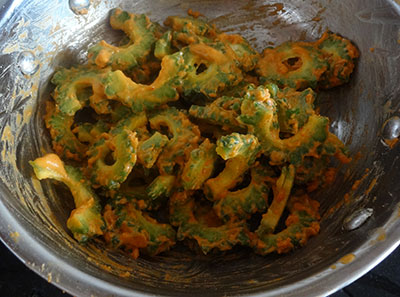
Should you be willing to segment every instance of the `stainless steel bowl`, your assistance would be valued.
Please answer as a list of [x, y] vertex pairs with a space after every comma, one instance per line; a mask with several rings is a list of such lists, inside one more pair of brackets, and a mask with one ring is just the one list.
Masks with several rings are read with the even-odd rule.
[[[400, 133], [399, 107], [400, 97], [400, 6], [398, 1], [380, 0], [322, 1], [259, 1], [223, 0], [179, 1], [174, 0], [102, 1], [98, 0], [88, 1], [88, 14], [75, 14], [69, 5], [85, 4], [85, 0], [73, 0], [1, 1], [0, 43], [0, 233], [2, 241], [29, 267], [57, 286], [74, 295], [85, 296], [139, 296], [156, 295], [227, 296], [238, 295], [261, 296], [313, 296], [329, 294], [353, 281], [376, 265], [400, 243], [400, 216], [399, 195], [400, 187], [399, 146], [390, 149], [383, 140], [397, 138]], [[121, 252], [108, 250], [100, 241], [83, 247], [74, 241], [66, 228], [65, 223], [72, 206], [71, 196], [64, 189], [46, 181], [40, 183], [33, 177], [28, 161], [50, 150], [49, 141], [41, 116], [51, 88], [49, 79], [57, 66], [67, 67], [85, 61], [87, 48], [102, 39], [113, 41], [120, 37], [107, 24], [108, 11], [116, 5], [134, 12], [147, 13], [153, 20], [162, 21], [167, 15], [184, 14], [189, 7], [201, 12], [226, 31], [243, 34], [258, 49], [287, 40], [315, 40], [328, 28], [353, 40], [360, 49], [361, 56], [350, 84], [322, 93], [319, 98], [321, 112], [332, 119], [331, 130], [347, 143], [354, 157], [354, 163], [341, 168], [338, 178], [333, 186], [314, 195], [321, 203], [322, 218], [321, 234], [313, 239], [303, 248], [283, 256], [271, 255], [264, 258], [239, 249], [225, 255], [195, 256], [183, 250], [176, 249], [166, 254], [152, 258], [144, 257], [134, 260]], [[350, 188], [361, 178], [360, 186], [353, 193]], [[347, 203], [341, 204], [346, 193], [351, 193]]]

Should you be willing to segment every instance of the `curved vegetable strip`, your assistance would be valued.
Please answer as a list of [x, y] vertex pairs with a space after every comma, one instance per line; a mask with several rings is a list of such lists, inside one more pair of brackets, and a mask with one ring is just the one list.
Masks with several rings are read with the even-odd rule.
[[266, 213], [263, 216], [259, 227], [256, 232], [259, 235], [270, 233], [274, 232], [274, 231], [285, 208], [294, 182], [295, 173], [295, 169], [293, 165], [288, 166], [290, 167], [283, 167], [281, 175], [277, 181], [275, 187], [273, 188], [274, 192], [274, 198]]
[[213, 208], [219, 218], [226, 222], [231, 220], [236, 221], [238, 220], [249, 219], [251, 215], [256, 212], [263, 212], [268, 206], [268, 197], [270, 189], [266, 182], [270, 182], [274, 174], [269, 167], [258, 166], [251, 169], [251, 182], [247, 187], [233, 192], [228, 190], [227, 195], [215, 202]]
[[99, 120], [94, 124], [88, 123], [84, 123], [75, 127], [72, 131], [72, 132], [77, 134], [77, 138], [78, 138], [80, 142], [88, 143], [89, 145], [93, 145], [95, 141], [99, 138], [102, 133], [106, 133], [109, 129], [109, 125], [101, 120]]
[[79, 169], [64, 164], [58, 156], [54, 154], [47, 154], [45, 156], [29, 162], [33, 168], [36, 176], [40, 180], [50, 178], [64, 183], [70, 190], [73, 196], [75, 205], [76, 208], [72, 211], [68, 220], [67, 221], [67, 226], [71, 231], [76, 239], [81, 242], [84, 242], [93, 237], [103, 234], [104, 223], [101, 217], [101, 207], [99, 203], [99, 199], [86, 182], [84, 182], [83, 176]]
[[[136, 152], [138, 144], [136, 133], [130, 131], [124, 128], [119, 128], [117, 129], [113, 129], [109, 134], [105, 133], [101, 135], [100, 139], [88, 150], [88, 165], [91, 175], [91, 180], [93, 185], [102, 186], [112, 189], [117, 189], [124, 180], [126, 179], [136, 162]], [[113, 152], [113, 158], [115, 162], [111, 165], [107, 165], [105, 159], [110, 152]]]
[[161, 38], [156, 41], [154, 52], [154, 55], [157, 59], [162, 60], [165, 56], [170, 55], [173, 53], [172, 44], [172, 35], [171, 31], [166, 31], [161, 37]]
[[358, 50], [352, 42], [334, 33], [326, 31], [319, 40], [315, 42], [315, 46], [319, 49], [328, 57], [329, 65], [328, 71], [325, 72], [319, 84], [322, 88], [330, 88], [341, 85], [348, 82], [350, 78], [350, 76], [354, 69], [355, 61], [359, 56]]
[[127, 45], [120, 47], [113, 46], [103, 41], [89, 49], [89, 63], [96, 64], [98, 67], [103, 68], [107, 66], [111, 66], [113, 70], [130, 70], [133, 68], [141, 65], [147, 61], [156, 41], [161, 34], [160, 31], [159, 26], [149, 20], [147, 16], [143, 14], [132, 14], [120, 9], [114, 9], [111, 14], [110, 23], [113, 29], [121, 30], [129, 37], [130, 41]]
[[317, 156], [316, 150], [318, 146], [324, 143], [328, 136], [328, 128], [329, 120], [325, 117], [317, 115], [311, 115], [307, 123], [292, 137], [285, 139], [278, 137], [280, 132], [275, 101], [270, 98], [269, 93], [265, 87], [260, 86], [256, 89], [250, 90], [243, 101], [241, 108], [241, 115], [238, 119], [248, 126], [249, 130], [255, 134], [260, 142], [264, 154], [270, 157], [272, 165], [278, 165], [287, 162], [295, 165], [300, 164], [305, 156]]
[[[92, 95], [89, 96], [88, 100], [92, 108], [99, 114], [110, 113], [110, 109], [104, 93], [104, 79], [110, 70], [109, 68], [101, 69], [92, 68], [85, 66], [68, 69], [61, 69], [54, 74], [51, 81], [56, 87], [52, 95], [60, 110], [67, 115], [72, 116], [85, 105], [87, 105], [87, 102], [82, 102], [79, 97], [79, 93], [85, 89], [90, 87]], [[85, 101], [87, 99], [85, 95]]]
[[226, 136], [220, 138], [217, 143], [217, 152], [223, 159], [229, 159], [226, 163], [224, 169], [217, 177], [207, 180], [204, 186], [204, 191], [207, 198], [213, 201], [216, 201], [226, 196], [228, 190], [232, 188], [240, 182], [242, 176], [250, 167], [254, 163], [256, 158], [260, 151], [260, 146], [256, 137], [252, 135], [241, 135], [237, 133], [233, 133], [233, 134]]
[[160, 197], [169, 197], [171, 194], [175, 183], [176, 177], [172, 175], [158, 175], [153, 181], [147, 188], [146, 190], [149, 197], [154, 200]]
[[236, 119], [240, 114], [241, 98], [236, 98], [223, 96], [204, 106], [192, 105], [189, 110], [189, 114], [193, 117], [199, 119], [204, 120], [209, 123], [222, 126], [222, 128], [226, 130], [231, 129], [241, 129], [245, 126]]
[[205, 181], [212, 175], [215, 165], [217, 159], [217, 155], [215, 150], [216, 146], [207, 139], [196, 149], [192, 150], [190, 154], [189, 159], [185, 164], [181, 177], [182, 185], [185, 190], [196, 190], [200, 189]]
[[156, 220], [136, 209], [132, 203], [126, 203], [112, 207], [110, 204], [106, 205], [103, 216], [106, 223], [106, 230], [104, 236], [106, 242], [111, 243], [114, 248], [122, 247], [130, 252], [135, 259], [139, 256], [139, 249], [150, 255], [155, 255], [168, 250], [175, 244], [175, 231], [170, 225], [158, 223]]
[[301, 42], [287, 42], [273, 49], [269, 48], [265, 49], [260, 60], [258, 62], [256, 69], [257, 72], [262, 78], [261, 82], [271, 81], [276, 83], [280, 86], [286, 86], [297, 89], [308, 88], [306, 87], [316, 88], [321, 77], [328, 68], [328, 64], [324, 58], [323, 53], [311, 43]]
[[105, 80], [105, 93], [108, 98], [119, 101], [123, 104], [130, 107], [135, 113], [145, 110], [151, 110], [164, 104], [171, 101], [175, 101], [179, 98], [178, 93], [176, 88], [181, 84], [181, 77], [187, 75], [182, 71], [185, 64], [181, 51], [172, 55], [165, 56], [162, 60], [161, 65], [161, 69], [157, 78], [152, 84], [148, 85], [139, 84], [134, 82], [121, 71], [117, 70], [113, 72], [109, 72]]
[[167, 26], [171, 27], [172, 31], [172, 37], [173, 43], [175, 47], [180, 48], [182, 43], [183, 45], [187, 45], [200, 42], [204, 43], [208, 43], [212, 41], [215, 37], [217, 32], [214, 26], [210, 26], [208, 23], [201, 19], [191, 17], [169, 16], [164, 23]]
[[248, 41], [241, 36], [236, 34], [231, 35], [229, 34], [222, 33], [218, 35], [217, 40], [222, 42], [228, 45], [233, 51], [235, 55], [234, 59], [242, 70], [246, 72], [253, 70], [255, 68], [260, 57], [259, 53], [254, 49], [252, 47]]
[[278, 91], [276, 97], [271, 96], [275, 101], [277, 105], [278, 120], [280, 128], [280, 132], [295, 134], [303, 127], [308, 120], [309, 116], [315, 114], [313, 102], [314, 102], [316, 95], [312, 89], [308, 88], [301, 92], [288, 88], [283, 89]]
[[208, 226], [207, 224], [199, 222], [194, 215], [194, 209], [196, 208], [194, 199], [188, 191], [177, 191], [171, 196], [169, 205], [170, 211], [170, 221], [172, 225], [178, 227], [177, 239], [182, 240], [186, 238], [192, 239], [196, 241], [203, 252], [205, 254], [214, 249], [222, 251], [228, 250], [237, 244], [248, 245], [250, 241], [248, 237], [249, 233], [244, 222], [227, 223], [219, 226]]
[[57, 154], [63, 157], [74, 160], [79, 161], [85, 157], [85, 153], [87, 149], [87, 146], [81, 142], [73, 132], [71, 128], [74, 122], [74, 117], [61, 112], [56, 105], [49, 101], [46, 101], [46, 114], [44, 117], [46, 128], [49, 129], [52, 140], [52, 144], [53, 148]]
[[156, 131], [151, 137], [139, 143], [137, 155], [139, 164], [140, 163], [146, 168], [152, 168], [163, 149], [168, 143], [169, 140], [167, 136], [163, 135]]
[[164, 126], [168, 127], [169, 132], [172, 136], [168, 143], [158, 158], [157, 165], [161, 174], [173, 174], [175, 163], [182, 167], [183, 167], [185, 162], [188, 158], [191, 151], [196, 148], [200, 137], [200, 132], [197, 126], [196, 126], [190, 122], [185, 114], [175, 108], [171, 107], [163, 110], [154, 116], [150, 118], [150, 124], [152, 128], [161, 131], [161, 127]]
[[235, 54], [230, 47], [222, 43], [206, 44], [200, 43], [198, 44], [192, 44], [181, 51], [185, 59], [185, 77], [183, 80], [182, 91], [185, 96], [193, 95], [195, 93], [202, 93], [208, 97], [215, 98], [219, 92], [225, 89], [225, 88], [237, 85], [243, 78], [242, 71], [237, 67], [233, 58]]
[[249, 160], [249, 163], [253, 163], [257, 154], [260, 150], [258, 139], [253, 135], [249, 134], [245, 135], [237, 133], [232, 133], [232, 134], [225, 136], [220, 137], [217, 142], [216, 152], [225, 160], [231, 159], [237, 156], [242, 156]]
[[287, 209], [289, 210], [290, 214], [286, 221], [287, 228], [276, 234], [265, 234], [259, 235], [259, 237], [254, 243], [254, 249], [258, 254], [265, 255], [272, 252], [287, 253], [295, 247], [304, 246], [309, 238], [318, 234], [320, 228], [319, 221], [318, 223], [320, 217], [318, 213], [319, 203], [316, 201], [311, 199], [306, 195], [302, 195], [300, 196], [294, 196], [289, 199]]

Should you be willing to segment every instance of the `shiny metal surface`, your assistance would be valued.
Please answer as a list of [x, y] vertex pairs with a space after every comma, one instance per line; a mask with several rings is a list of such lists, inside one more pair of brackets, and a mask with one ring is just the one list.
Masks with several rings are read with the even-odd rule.
[[[315, 296], [326, 295], [348, 284], [372, 268], [400, 244], [400, 183], [399, 144], [391, 150], [382, 137], [383, 125], [387, 119], [399, 115], [400, 100], [400, 6], [397, 1], [374, 0], [334, 1], [265, 1], [212, 1], [140, 0], [136, 1], [92, 0], [87, 14], [74, 13], [70, 8], [70, 3], [80, 1], [57, 0], [27, 1], [0, 1], [0, 237], [26, 265], [56, 285], [76, 296], [151, 296], [156, 295], [179, 296], [234, 296]], [[162, 21], [167, 15], [184, 14], [188, 8], [200, 11], [228, 32], [242, 33], [260, 52], [266, 46], [289, 40], [314, 40], [328, 28], [355, 41], [362, 55], [350, 84], [321, 94], [319, 98], [321, 112], [332, 119], [331, 128], [349, 147], [355, 159], [351, 165], [341, 167], [338, 178], [333, 186], [314, 195], [321, 203], [322, 219], [321, 234], [313, 239], [303, 248], [284, 256], [273, 255], [261, 257], [240, 248], [225, 255], [195, 256], [186, 251], [177, 249], [155, 258], [142, 257], [136, 261], [121, 253], [107, 250], [100, 242], [85, 246], [78, 245], [67, 231], [65, 223], [72, 206], [71, 196], [62, 188], [46, 181], [41, 183], [34, 179], [28, 161], [50, 150], [49, 138], [41, 117], [51, 89], [49, 79], [56, 68], [85, 61], [87, 48], [102, 39], [116, 40], [121, 36], [112, 31], [107, 23], [108, 10], [117, 6], [136, 12], [147, 13], [153, 20]], [[372, 215], [358, 227], [350, 231], [342, 226], [359, 209], [372, 209]], [[341, 204], [345, 193], [349, 193], [349, 203]], [[352, 191], [352, 186], [360, 179], [360, 186]]]

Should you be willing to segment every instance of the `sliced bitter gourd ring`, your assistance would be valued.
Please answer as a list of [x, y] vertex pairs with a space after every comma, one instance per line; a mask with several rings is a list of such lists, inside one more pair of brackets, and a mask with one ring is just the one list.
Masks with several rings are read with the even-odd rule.
[[174, 169], [175, 163], [182, 168], [189, 157], [190, 152], [198, 146], [198, 142], [200, 139], [200, 132], [197, 126], [191, 123], [185, 113], [173, 107], [162, 110], [149, 119], [151, 128], [161, 132], [163, 126], [168, 128], [168, 130], [172, 137], [164, 148], [157, 161], [157, 166], [161, 175], [169, 175], [174, 173]]
[[237, 118], [240, 114], [241, 98], [237, 98], [231, 97], [223, 96], [204, 106], [192, 105], [189, 110], [189, 113], [192, 117], [203, 120], [211, 124], [216, 125], [222, 126], [223, 130], [229, 130], [234, 129], [236, 130], [243, 129], [244, 125], [237, 120]]
[[313, 102], [314, 102], [316, 95], [314, 91], [310, 87], [300, 92], [290, 88], [285, 88], [278, 91], [276, 97], [271, 96], [277, 104], [278, 122], [279, 120], [280, 131], [285, 133], [296, 134], [304, 125], [308, 120], [309, 116], [315, 114]]
[[275, 229], [285, 208], [292, 189], [294, 183], [295, 173], [295, 169], [293, 165], [287, 167], [283, 167], [281, 175], [273, 188], [274, 196], [273, 200], [267, 211], [263, 216], [260, 225], [256, 231], [257, 234], [261, 234], [272, 233]]
[[142, 164], [146, 168], [152, 168], [161, 153], [163, 149], [168, 143], [169, 140], [167, 136], [163, 135], [156, 131], [152, 136], [145, 140], [139, 143], [137, 154], [138, 159], [138, 163]]
[[201, 93], [208, 97], [215, 98], [219, 92], [225, 89], [225, 88], [235, 86], [243, 80], [243, 75], [241, 71], [237, 66], [233, 58], [235, 55], [231, 48], [220, 42], [219, 43], [207, 44], [202, 43], [192, 44], [182, 49], [181, 52], [185, 60], [185, 76], [183, 80], [181, 88], [184, 95], [188, 96]]
[[217, 31], [215, 27], [210, 25], [202, 19], [190, 17], [170, 16], [165, 20], [164, 24], [172, 29], [172, 37], [173, 45], [178, 48], [182, 47], [182, 45], [187, 45], [200, 42], [205, 43], [209, 43], [213, 41], [216, 37]]
[[[105, 114], [111, 112], [107, 99], [104, 92], [104, 77], [110, 72], [110, 68], [100, 69], [84, 66], [80, 66], [80, 67], [68, 69], [63, 68], [56, 72], [52, 78], [51, 81], [56, 87], [53, 93], [53, 98], [59, 107], [60, 111], [72, 117], [78, 110], [89, 104], [98, 114]], [[82, 101], [79, 99], [79, 92], [90, 87], [92, 93], [87, 99], [85, 95]]]
[[71, 128], [74, 122], [74, 117], [61, 112], [56, 105], [49, 101], [46, 101], [46, 114], [44, 118], [47, 130], [49, 129], [52, 140], [52, 144], [53, 148], [57, 154], [68, 159], [72, 159], [78, 161], [82, 160], [85, 156], [87, 146], [81, 142], [73, 132]]
[[[103, 133], [100, 137], [87, 152], [89, 158], [88, 161], [88, 166], [90, 171], [92, 184], [95, 186], [103, 186], [112, 189], [118, 189], [121, 183], [125, 180], [135, 164], [137, 158], [136, 154], [138, 143], [138, 141], [135, 133], [125, 128], [117, 128], [119, 129], [114, 129], [109, 133]], [[109, 153], [112, 153], [114, 162], [111, 166], [106, 163], [106, 158]]]
[[74, 238], [81, 242], [84, 242], [91, 238], [103, 234], [104, 223], [101, 216], [101, 208], [98, 197], [96, 195], [91, 189], [89, 185], [85, 182], [82, 174], [79, 169], [64, 164], [58, 156], [54, 154], [47, 154], [45, 156], [29, 162], [33, 168], [36, 176], [40, 180], [50, 178], [64, 183], [70, 190], [74, 198], [75, 208], [71, 213], [69, 218], [67, 221], [67, 228], [72, 231]]
[[185, 163], [181, 177], [181, 181], [184, 189], [187, 190], [199, 190], [202, 186], [205, 181], [211, 176], [214, 170], [215, 164], [217, 159], [216, 146], [207, 139], [197, 148], [191, 151], [188, 161]]
[[161, 34], [159, 26], [149, 20], [147, 16], [143, 14], [132, 14], [120, 9], [114, 9], [111, 14], [110, 23], [113, 29], [121, 30], [129, 37], [130, 41], [128, 44], [122, 47], [118, 47], [108, 44], [103, 39], [100, 43], [89, 49], [89, 63], [95, 64], [101, 68], [111, 66], [113, 70], [130, 70], [135, 67], [139, 66], [146, 62], [154, 47], [155, 42]]
[[207, 180], [204, 185], [204, 191], [208, 199], [212, 201], [216, 201], [224, 197], [228, 194], [228, 190], [233, 188], [240, 182], [242, 177], [245, 173], [254, 163], [256, 158], [260, 152], [261, 147], [258, 142], [257, 138], [252, 135], [243, 135], [236, 133], [230, 135], [221, 137], [217, 142], [217, 146], [216, 151], [223, 159], [228, 160], [225, 164], [225, 168], [217, 177]]
[[241, 36], [236, 34], [231, 35], [229, 34], [222, 33], [217, 35], [217, 40], [222, 42], [229, 46], [233, 51], [235, 55], [234, 59], [243, 71], [248, 72], [255, 68], [260, 57], [259, 53], [254, 49], [252, 47], [248, 41]]
[[318, 146], [324, 143], [328, 136], [328, 128], [329, 120], [325, 117], [317, 115], [311, 115], [305, 125], [293, 136], [282, 140], [279, 135], [280, 131], [277, 114], [277, 109], [275, 101], [270, 98], [269, 93], [265, 87], [261, 86], [256, 89], [249, 90], [244, 99], [241, 108], [241, 114], [239, 118], [259, 140], [262, 148], [263, 154], [270, 158], [271, 165], [279, 165], [288, 162], [295, 165], [300, 164], [305, 156], [314, 156], [318, 157], [317, 150]]
[[320, 228], [319, 221], [320, 217], [318, 213], [319, 204], [317, 201], [310, 199], [307, 195], [291, 196], [288, 202], [287, 208], [290, 214], [285, 223], [287, 228], [280, 232], [275, 234], [271, 233], [258, 234], [258, 239], [253, 242], [254, 246], [253, 247], [256, 253], [263, 255], [273, 252], [282, 253], [286, 253], [296, 247], [299, 247], [305, 245], [309, 238], [318, 234]]
[[106, 230], [104, 236], [106, 242], [111, 244], [115, 248], [123, 248], [130, 253], [136, 259], [139, 255], [139, 250], [151, 255], [155, 255], [168, 250], [175, 244], [175, 230], [168, 224], [163, 224], [159, 223], [154, 219], [139, 210], [131, 203], [126, 202], [117, 205], [114, 207], [108, 204], [105, 207], [103, 216], [106, 223]]
[[315, 46], [322, 51], [329, 61], [329, 68], [324, 74], [319, 84], [322, 88], [330, 88], [341, 85], [349, 81], [351, 73], [353, 72], [355, 64], [355, 60], [359, 57], [359, 53], [356, 47], [351, 41], [331, 32], [326, 31], [319, 40], [315, 42]]
[[181, 84], [182, 77], [186, 75], [184, 71], [185, 61], [181, 52], [174, 53], [176, 54], [165, 56], [162, 60], [161, 65], [161, 69], [158, 76], [152, 84], [148, 85], [139, 84], [134, 82], [121, 71], [109, 72], [105, 80], [105, 93], [107, 98], [119, 101], [123, 104], [130, 107], [134, 113], [153, 109], [171, 101], [176, 101], [179, 97], [176, 87]]
[[191, 195], [192, 191], [177, 191], [171, 196], [169, 205], [170, 213], [170, 223], [174, 226], [178, 227], [177, 238], [178, 240], [191, 239], [196, 241], [204, 254], [206, 254], [214, 249], [225, 251], [230, 249], [237, 244], [246, 245], [250, 244], [249, 231], [247, 230], [245, 221], [239, 222], [231, 222], [224, 224], [215, 226], [200, 222], [194, 215], [194, 211], [196, 207], [194, 198]]
[[215, 202], [213, 208], [218, 217], [226, 222], [231, 220], [233, 221], [249, 219], [252, 213], [265, 211], [268, 206], [268, 196], [270, 191], [270, 187], [268, 184], [273, 179], [274, 173], [271, 168], [262, 166], [257, 166], [252, 168], [251, 169], [251, 180], [249, 185], [242, 189], [235, 191], [228, 191], [224, 197]]
[[300, 42], [287, 42], [273, 49], [269, 48], [265, 49], [256, 67], [256, 71], [262, 78], [262, 82], [270, 81], [276, 83], [281, 87], [289, 87], [297, 89], [303, 89], [309, 87], [316, 88], [321, 77], [328, 68], [328, 64], [324, 58], [322, 52], [310, 43]]
[[82, 123], [81, 125], [77, 125], [71, 132], [76, 133], [78, 140], [83, 143], [87, 143], [89, 145], [93, 145], [95, 141], [99, 138], [102, 133], [104, 133], [108, 132], [110, 128], [109, 125], [101, 120], [100, 120], [93, 124], [91, 123]]

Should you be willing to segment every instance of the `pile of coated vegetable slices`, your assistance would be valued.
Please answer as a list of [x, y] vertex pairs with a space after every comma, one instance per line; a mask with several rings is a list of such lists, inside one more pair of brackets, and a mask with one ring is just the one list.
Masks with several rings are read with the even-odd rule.
[[359, 52], [350, 41], [334, 33], [326, 32], [316, 42], [286, 42], [274, 48], [268, 48], [260, 55], [241, 35], [225, 34], [203, 18], [169, 16], [162, 27], [145, 16], [115, 9], [111, 12], [110, 23], [113, 29], [122, 30], [126, 35], [117, 46], [102, 41], [89, 49], [87, 64], [57, 71], [52, 78], [55, 89], [46, 107], [45, 123], [50, 133], [54, 152], [30, 162], [38, 179], [50, 178], [64, 183], [71, 191], [75, 204], [66, 225], [77, 240], [83, 243], [99, 235], [112, 247], [123, 249], [136, 258], [142, 252], [152, 256], [168, 250], [181, 241], [197, 252], [226, 251], [237, 245], [249, 246], [257, 253], [263, 255], [273, 252], [284, 253], [302, 245], [319, 232], [319, 203], [309, 197], [309, 193], [332, 182], [337, 169], [330, 166], [332, 157], [346, 164], [351, 160], [343, 143], [329, 131], [329, 119], [318, 114], [314, 102], [318, 90], [331, 88], [348, 82]]

